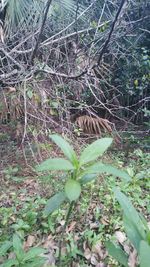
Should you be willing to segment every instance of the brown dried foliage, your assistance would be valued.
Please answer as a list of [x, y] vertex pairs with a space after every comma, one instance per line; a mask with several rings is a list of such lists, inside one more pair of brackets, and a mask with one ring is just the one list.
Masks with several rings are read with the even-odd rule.
[[81, 116], [76, 119], [75, 124], [80, 128], [84, 131], [83, 132], [90, 134], [99, 134], [101, 137], [102, 129], [105, 132], [112, 133], [112, 128], [110, 124], [112, 123], [109, 120], [101, 118], [97, 118], [91, 117], [87, 115], [83, 116]]

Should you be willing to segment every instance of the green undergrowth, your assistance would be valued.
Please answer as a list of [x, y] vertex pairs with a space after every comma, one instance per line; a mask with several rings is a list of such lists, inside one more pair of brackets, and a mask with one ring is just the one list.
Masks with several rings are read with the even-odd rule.
[[[128, 196], [137, 210], [144, 215], [148, 222], [150, 219], [150, 155], [147, 150], [139, 149], [138, 146], [132, 151], [129, 150], [127, 155], [126, 151], [110, 150], [106, 157], [106, 161], [110, 162], [116, 167], [126, 170], [131, 177], [131, 183], [122, 182], [119, 178], [115, 179], [110, 175], [102, 175], [96, 180], [84, 186], [82, 193], [78, 201], [75, 213], [71, 215], [66, 233], [62, 251], [63, 266], [96, 266], [96, 261], [104, 263], [108, 266], [121, 266], [112, 258], [106, 254], [105, 243], [106, 241], [115, 239], [115, 232], [118, 231], [124, 232], [124, 228], [122, 220], [122, 212], [120, 207], [114, 196], [113, 190], [114, 186], [119, 187], [122, 192]], [[10, 166], [3, 169], [3, 188], [5, 188], [1, 194], [0, 199], [0, 241], [1, 245], [5, 241], [12, 241], [13, 234], [17, 233], [23, 243], [28, 245], [28, 240], [32, 235], [31, 247], [38, 245], [47, 249], [50, 245], [54, 258], [59, 255], [58, 240], [60, 236], [62, 228], [64, 224], [65, 216], [68, 205], [64, 204], [61, 208], [55, 211], [47, 217], [43, 212], [44, 208], [49, 197], [61, 189], [58, 178], [65, 182], [63, 174], [58, 177], [55, 173], [46, 173], [42, 175], [31, 177], [26, 177], [18, 166]], [[4, 256], [0, 256], [0, 263], [4, 261]], [[8, 258], [11, 251], [10, 248], [7, 253]]]

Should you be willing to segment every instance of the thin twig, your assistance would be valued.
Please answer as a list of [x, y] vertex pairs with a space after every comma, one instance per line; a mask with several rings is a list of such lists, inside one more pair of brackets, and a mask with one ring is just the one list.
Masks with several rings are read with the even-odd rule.
[[97, 62], [98, 66], [100, 64], [102, 57], [109, 43], [113, 32], [115, 27], [115, 25], [121, 12], [121, 11], [126, 0], [122, 0], [119, 7], [114, 20], [111, 27], [108, 37], [105, 42], [100, 54]]

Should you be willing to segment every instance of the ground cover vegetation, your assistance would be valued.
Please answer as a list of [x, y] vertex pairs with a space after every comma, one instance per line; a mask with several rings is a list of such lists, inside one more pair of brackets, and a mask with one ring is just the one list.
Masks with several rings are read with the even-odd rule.
[[107, 267], [123, 266], [136, 267], [149, 267], [150, 257], [150, 140], [149, 136], [150, 100], [150, 17], [149, 13], [150, 1], [132, 0], [99, 1], [85, 0], [46, 0], [0, 0], [0, 178], [1, 184], [0, 207], [0, 266], [4, 267], [15, 266], [30, 267], [37, 266], [51, 266], [82, 267], [86, 266]]

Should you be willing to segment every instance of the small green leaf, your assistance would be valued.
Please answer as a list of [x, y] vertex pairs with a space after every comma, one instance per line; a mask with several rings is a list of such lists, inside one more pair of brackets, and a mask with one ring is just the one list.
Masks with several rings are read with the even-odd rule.
[[5, 241], [0, 247], [0, 257], [5, 255], [9, 249], [12, 245], [12, 242], [8, 241]]
[[125, 172], [114, 167], [110, 165], [104, 164], [100, 162], [99, 162], [97, 163], [96, 163], [91, 166], [85, 170], [85, 172], [90, 173], [100, 174], [101, 173], [107, 173], [117, 177], [119, 177], [123, 179], [127, 182], [129, 182], [131, 179], [129, 175]]
[[62, 158], [51, 158], [49, 159], [48, 159], [43, 162], [38, 166], [37, 165], [36, 170], [40, 172], [45, 171], [63, 170], [66, 171], [73, 170], [74, 168], [74, 167], [69, 161]]
[[48, 215], [59, 208], [62, 203], [66, 200], [66, 196], [64, 192], [59, 192], [49, 199], [46, 205], [44, 212], [47, 216]]
[[21, 260], [24, 256], [24, 252], [21, 240], [17, 234], [14, 234], [13, 237], [13, 245], [14, 251], [19, 262], [20, 260], [21, 262]]
[[130, 167], [129, 167], [126, 169], [130, 177], [133, 177], [134, 175], [134, 169]]
[[87, 174], [83, 175], [83, 176], [80, 181], [82, 184], [85, 184], [94, 180], [94, 178], [95, 180], [97, 176], [95, 175], [97, 174]]
[[126, 254], [121, 248], [121, 247], [116, 245], [116, 244], [113, 243], [108, 241], [107, 243], [106, 241], [106, 247], [108, 251], [108, 253], [122, 265], [126, 267], [128, 267], [128, 258]]
[[138, 84], [138, 80], [136, 78], [134, 81], [134, 84], [137, 88]]
[[33, 95], [33, 91], [32, 90], [28, 90], [27, 93], [27, 97], [28, 95], [29, 99], [32, 99]]
[[141, 241], [140, 246], [140, 256], [139, 254], [140, 267], [149, 267], [150, 265], [150, 247], [145, 241]]
[[50, 136], [50, 137], [57, 145], [63, 152], [66, 157], [67, 157], [75, 166], [78, 161], [77, 157], [75, 152], [69, 143], [60, 136], [55, 134], [51, 135]]
[[86, 147], [82, 153], [81, 154], [79, 162], [80, 162], [80, 165], [83, 165], [89, 162], [96, 160], [98, 157], [103, 155], [103, 154], [108, 148], [111, 144], [113, 139], [111, 138], [101, 138], [103, 139], [99, 139], [94, 142]]
[[34, 247], [32, 248], [28, 251], [23, 259], [23, 263], [24, 262], [28, 261], [32, 259], [40, 256], [40, 254], [43, 254], [47, 251], [45, 249], [38, 247]]
[[9, 267], [14, 266], [12, 267], [17, 266], [19, 266], [19, 262], [15, 259], [10, 259], [6, 261], [1, 265], [0, 266], [1, 267]]
[[79, 182], [75, 180], [71, 179], [69, 179], [66, 183], [65, 188], [65, 192], [67, 196], [70, 201], [74, 201], [78, 199], [81, 193], [81, 186]]

